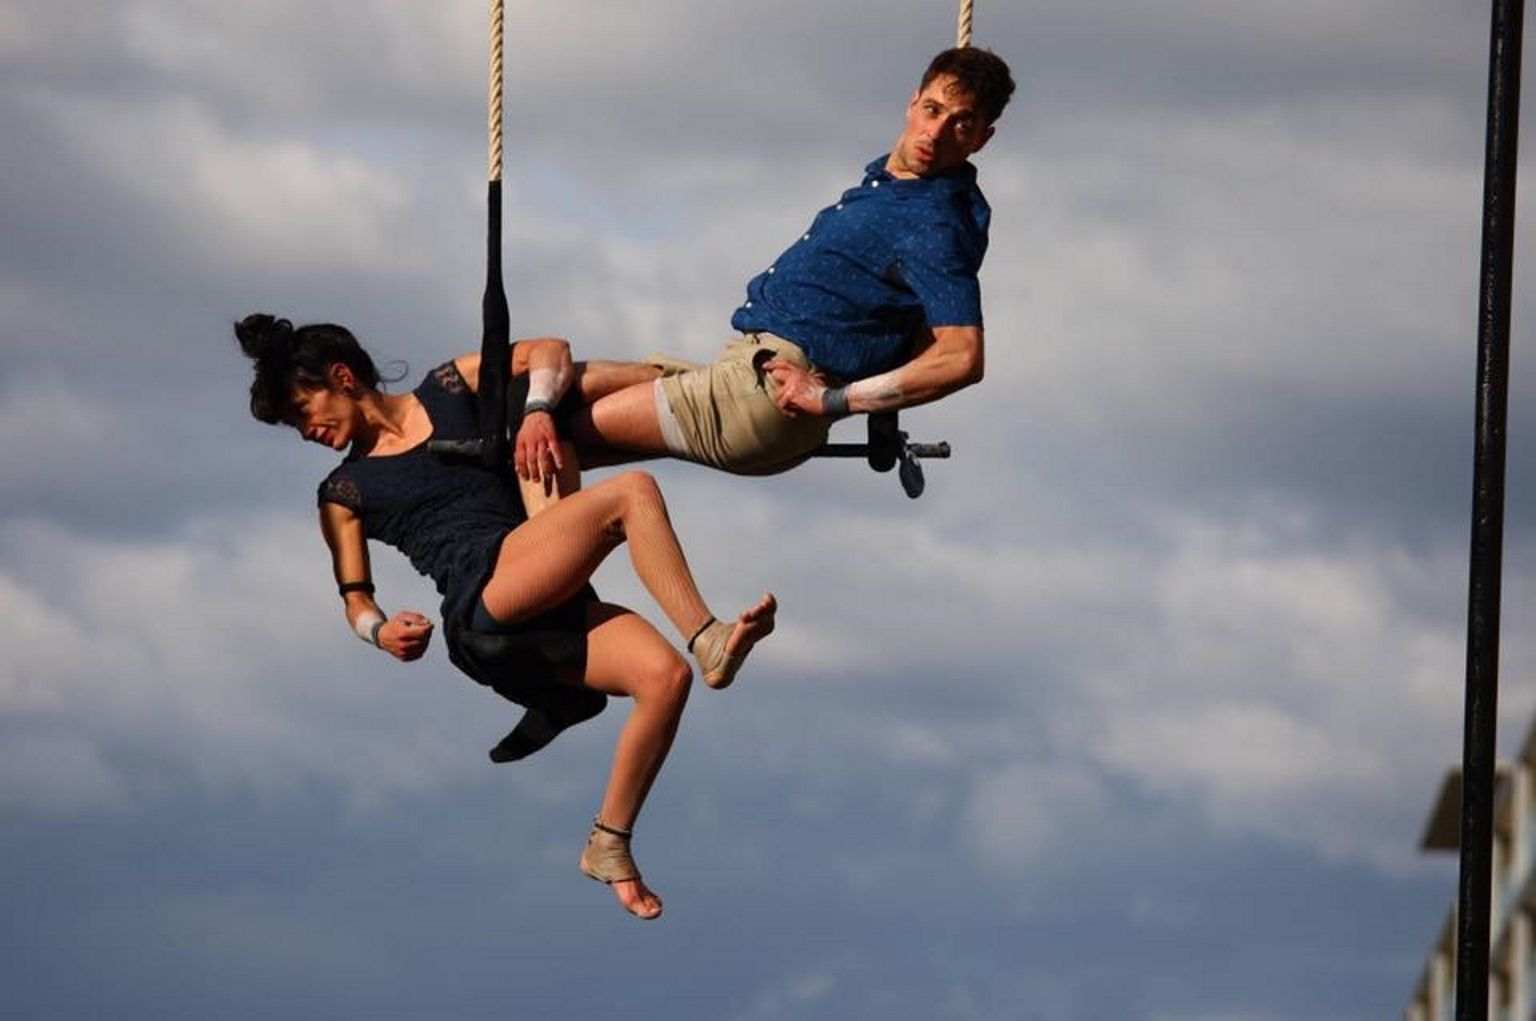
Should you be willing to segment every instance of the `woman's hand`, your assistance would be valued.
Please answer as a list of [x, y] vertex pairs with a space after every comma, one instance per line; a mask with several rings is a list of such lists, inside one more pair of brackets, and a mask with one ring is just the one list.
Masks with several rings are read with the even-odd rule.
[[516, 473], [520, 479], [543, 482], [545, 478], [555, 476], [563, 466], [559, 440], [552, 417], [548, 412], [536, 411], [524, 417], [515, 441], [514, 462]]
[[419, 659], [427, 649], [434, 626], [430, 620], [421, 614], [413, 611], [400, 611], [391, 616], [380, 629], [378, 635], [378, 646], [398, 659], [408, 662]]

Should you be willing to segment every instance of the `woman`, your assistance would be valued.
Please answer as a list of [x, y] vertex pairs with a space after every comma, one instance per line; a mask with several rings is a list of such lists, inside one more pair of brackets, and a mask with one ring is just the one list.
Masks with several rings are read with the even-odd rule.
[[[562, 728], [597, 714], [610, 694], [632, 697], [635, 705], [620, 732], [604, 797], [579, 863], [584, 874], [610, 885], [624, 908], [645, 920], [661, 915], [662, 901], [643, 881], [629, 851], [630, 832], [676, 733], [692, 677], [687, 663], [651, 625], [631, 610], [599, 601], [587, 581], [606, 556], [627, 540], [635, 572], [688, 645], [710, 687], [728, 686], [750, 648], [773, 630], [776, 602], [770, 593], [728, 625], [715, 620], [696, 589], [654, 479], [640, 472], [626, 473], [559, 500], [529, 519], [513, 482], [478, 465], [443, 461], [427, 451], [427, 440], [474, 438], [479, 355], [464, 355], [437, 368], [411, 393], [384, 394], [375, 365], [349, 330], [320, 323], [294, 329], [289, 321], [256, 313], [234, 327], [242, 351], [256, 363], [250, 407], [257, 420], [293, 426], [304, 439], [348, 454], [319, 487], [321, 525], [349, 622], [360, 638], [407, 662], [423, 656], [434, 627], [420, 612], [402, 611], [386, 617], [374, 599], [366, 539], [393, 544], [438, 585], [451, 659], [475, 679], [529, 708], [520, 724], [491, 755], [497, 762], [521, 758], [548, 743]], [[520, 475], [531, 460], [541, 475], [558, 455], [548, 414], [569, 376], [569, 355], [563, 340], [519, 341], [512, 350], [512, 372], [534, 380], [518, 441]]]

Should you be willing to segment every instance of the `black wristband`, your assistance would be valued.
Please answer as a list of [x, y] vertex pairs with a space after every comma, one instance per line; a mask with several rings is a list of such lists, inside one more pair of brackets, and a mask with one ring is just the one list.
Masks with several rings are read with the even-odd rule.
[[526, 402], [523, 411], [524, 416], [537, 412], [541, 412], [552, 415], [554, 411], [555, 406], [554, 402], [543, 399], [530, 399]]
[[846, 387], [825, 389], [822, 395], [823, 415], [831, 417], [843, 417], [849, 414], [849, 402]]
[[374, 623], [370, 631], [369, 640], [375, 647], [380, 647], [379, 636], [381, 629], [388, 622], [382, 618]]
[[350, 592], [363, 592], [371, 595], [376, 591], [373, 582], [364, 580], [366, 581], [358, 581], [342, 583], [338, 585], [338, 592], [343, 598]]

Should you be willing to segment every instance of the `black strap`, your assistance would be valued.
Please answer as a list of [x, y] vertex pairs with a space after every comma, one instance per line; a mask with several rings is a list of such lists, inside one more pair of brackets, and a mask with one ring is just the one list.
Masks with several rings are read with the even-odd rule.
[[598, 818], [594, 818], [593, 825], [595, 829], [622, 839], [627, 841], [632, 838], [632, 832], [608, 826], [600, 821]]
[[363, 592], [372, 595], [375, 591], [375, 586], [371, 581], [367, 580], [360, 581], [346, 582], [338, 585], [338, 592], [344, 598], [349, 592]]
[[503, 285], [501, 239], [502, 207], [501, 181], [497, 180], [488, 184], [487, 262], [485, 288], [482, 299], [482, 338], [480, 371], [478, 383], [478, 422], [482, 443], [482, 463], [496, 471], [509, 471], [508, 445], [507, 394], [510, 371], [510, 328], [507, 301]]
[[708, 618], [692, 636], [688, 640], [686, 646], [687, 651], [693, 653], [693, 646], [696, 641], [709, 627], [717, 622], [716, 617], [710, 616]]

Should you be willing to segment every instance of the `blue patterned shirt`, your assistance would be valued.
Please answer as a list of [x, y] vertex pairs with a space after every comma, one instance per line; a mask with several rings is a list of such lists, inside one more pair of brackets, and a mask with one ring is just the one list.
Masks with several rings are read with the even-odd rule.
[[845, 192], [838, 203], [820, 211], [804, 235], [747, 286], [747, 301], [733, 313], [732, 327], [743, 332], [770, 332], [798, 344], [815, 366], [847, 383], [893, 368], [909, 359], [915, 334], [925, 327], [982, 325], [978, 272], [987, 247], [990, 207], [976, 184], [976, 169], [968, 163], [938, 176], [899, 179], [886, 172], [887, 155], [868, 163], [862, 184]]

